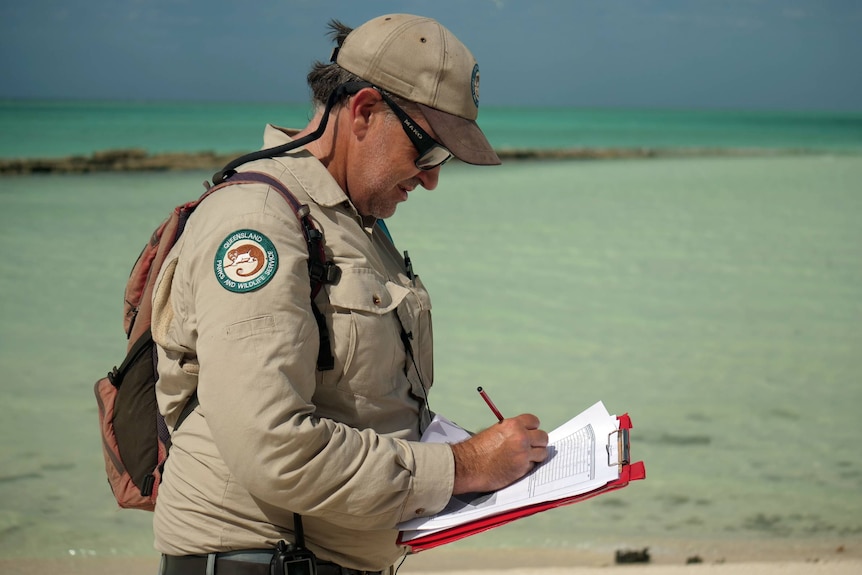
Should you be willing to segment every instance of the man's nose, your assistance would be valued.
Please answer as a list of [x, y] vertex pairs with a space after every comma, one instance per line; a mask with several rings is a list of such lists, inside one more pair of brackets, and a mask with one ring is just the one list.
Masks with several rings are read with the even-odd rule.
[[424, 188], [428, 190], [433, 190], [437, 187], [440, 173], [442, 166], [438, 166], [430, 170], [420, 170], [417, 176]]

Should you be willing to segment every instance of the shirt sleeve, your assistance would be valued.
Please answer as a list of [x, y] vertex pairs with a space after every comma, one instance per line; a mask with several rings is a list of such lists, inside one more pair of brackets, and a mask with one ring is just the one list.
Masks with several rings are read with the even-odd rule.
[[[451, 496], [455, 465], [449, 445], [419, 444], [363, 430], [315, 415], [314, 396], [319, 335], [311, 307], [306, 245], [298, 223], [290, 213], [269, 204], [284, 200], [262, 186], [236, 186], [229, 194], [215, 194], [202, 204], [188, 228], [175, 279], [187, 285], [186, 301], [191, 301], [194, 312], [188, 313], [196, 336], [196, 351], [200, 368], [198, 390], [200, 409], [223, 460], [238, 483], [263, 502], [304, 515], [312, 515], [349, 528], [392, 528], [400, 521], [440, 511]], [[259, 247], [272, 249], [269, 265], [278, 261], [270, 273], [253, 285], [231, 286], [219, 264], [241, 234], [252, 234]], [[245, 209], [234, 199], [241, 193]]]

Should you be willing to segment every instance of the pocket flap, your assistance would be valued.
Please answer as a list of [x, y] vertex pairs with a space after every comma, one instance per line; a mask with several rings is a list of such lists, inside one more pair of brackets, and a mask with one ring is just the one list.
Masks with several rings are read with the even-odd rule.
[[338, 283], [326, 286], [330, 302], [333, 307], [378, 314], [384, 314], [396, 309], [409, 292], [407, 288], [386, 280], [371, 269], [344, 269]]

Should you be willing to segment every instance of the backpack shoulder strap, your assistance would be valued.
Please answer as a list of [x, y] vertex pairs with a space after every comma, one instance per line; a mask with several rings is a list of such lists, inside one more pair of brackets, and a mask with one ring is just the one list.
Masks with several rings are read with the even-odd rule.
[[215, 190], [228, 185], [246, 183], [260, 183], [268, 185], [279, 192], [291, 208], [298, 220], [306, 241], [309, 256], [308, 265], [311, 288], [311, 304], [319, 332], [320, 342], [317, 367], [320, 372], [334, 369], [334, 359], [331, 349], [331, 342], [325, 319], [315, 302], [315, 298], [324, 284], [338, 282], [342, 271], [332, 262], [327, 260], [324, 248], [323, 235], [313, 222], [308, 205], [300, 202], [281, 181], [265, 173], [253, 171], [246, 171], [233, 174], [221, 184], [208, 189], [198, 202]]
[[[307, 205], [300, 202], [280, 180], [261, 172], [250, 171], [233, 174], [220, 184], [210, 187], [195, 201], [185, 205], [177, 225], [176, 237], [182, 234], [189, 215], [200, 202], [212, 193], [226, 186], [252, 182], [267, 184], [277, 190], [287, 202], [299, 221], [305, 237], [309, 254], [308, 266], [311, 285], [311, 303], [320, 335], [320, 345], [317, 364], [318, 371], [327, 371], [334, 369], [334, 359], [331, 349], [331, 343], [325, 319], [314, 301], [323, 284], [337, 282], [340, 276], [340, 269], [332, 262], [327, 260], [323, 246], [323, 235], [314, 225], [310, 217], [310, 211]], [[189, 398], [174, 426], [175, 431], [200, 402], [195, 391]]]

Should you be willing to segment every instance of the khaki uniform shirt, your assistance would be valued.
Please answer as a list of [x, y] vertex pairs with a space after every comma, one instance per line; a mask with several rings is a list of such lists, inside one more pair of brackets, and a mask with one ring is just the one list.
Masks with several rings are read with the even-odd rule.
[[[323, 231], [327, 257], [342, 269], [339, 282], [324, 286], [316, 300], [329, 328], [336, 368], [328, 372], [315, 370], [320, 338], [311, 306], [306, 243], [296, 216], [280, 194], [264, 184], [238, 184], [215, 192], [199, 205], [162, 268], [154, 297], [153, 332], [159, 347], [158, 403], [171, 428], [187, 399], [196, 388], [200, 404], [173, 435], [154, 518], [155, 546], [162, 553], [178, 555], [273, 547], [279, 540], [293, 541], [293, 512], [301, 514], [307, 545], [319, 558], [357, 569], [376, 570], [391, 566], [405, 551], [396, 544], [396, 523], [442, 510], [452, 494], [455, 461], [448, 445], [417, 442], [429, 418], [425, 394], [432, 381], [430, 299], [419, 278], [409, 278], [403, 259], [378, 225], [367, 226], [322, 163], [302, 148], [283, 157], [252, 162], [238, 171], [264, 171], [284, 183], [302, 203], [308, 203], [316, 226]], [[263, 256], [269, 266], [254, 286], [226, 281], [230, 266], [250, 274]], [[290, 141], [285, 132], [268, 125], [265, 148]], [[402, 329], [412, 337], [412, 358], [402, 342]], [[237, 238], [253, 238], [261, 251], [257, 253]]]

